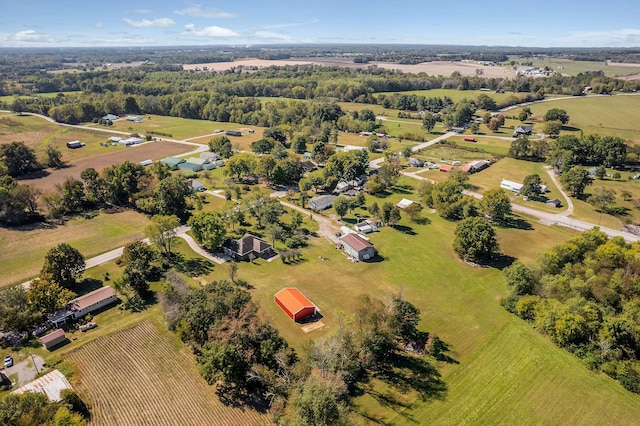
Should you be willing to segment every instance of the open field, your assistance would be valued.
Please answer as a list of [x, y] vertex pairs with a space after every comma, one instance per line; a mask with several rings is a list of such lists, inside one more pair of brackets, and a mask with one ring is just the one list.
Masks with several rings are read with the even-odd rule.
[[[189, 119], [177, 117], [153, 115], [142, 115], [143, 122], [139, 123], [126, 121], [123, 117], [113, 123], [109, 128], [114, 130], [145, 134], [155, 131], [172, 135], [166, 137], [177, 139], [206, 138], [206, 140], [198, 142], [205, 144], [214, 136], [214, 130], [237, 130], [242, 131], [243, 137], [232, 137], [232, 142], [237, 140], [246, 139], [257, 140], [262, 136], [261, 127], [244, 125], [236, 123], [218, 122], [203, 120]], [[256, 129], [256, 133], [252, 135], [248, 133], [248, 129]], [[105, 128], [89, 122], [87, 125]], [[159, 135], [153, 135], [159, 138], [164, 137]]]
[[[636, 119], [640, 113], [640, 95], [614, 95], [612, 96], [596, 96], [576, 97], [570, 99], [539, 103], [529, 106], [534, 115], [541, 120], [545, 113], [552, 108], [558, 108], [566, 110], [570, 118], [569, 126], [576, 129], [575, 133], [581, 131], [587, 134], [598, 134], [604, 136], [617, 136], [640, 144], [640, 122]], [[516, 117], [522, 109], [518, 108], [505, 113]], [[573, 133], [564, 131], [560, 134]]]
[[194, 358], [188, 349], [163, 332], [153, 323], [146, 321], [132, 329], [118, 332], [89, 343], [66, 356], [77, 364], [79, 371], [79, 392], [91, 408], [92, 425], [184, 425], [253, 425], [268, 424], [268, 418], [253, 410], [227, 407], [218, 400], [213, 391], [198, 374]]
[[121, 149], [116, 149], [113, 147], [99, 147], [104, 153], [103, 155], [82, 159], [70, 164], [66, 167], [61, 169], [47, 169], [48, 174], [43, 177], [39, 174], [32, 178], [28, 176], [19, 178], [21, 183], [30, 185], [44, 191], [51, 190], [58, 184], [63, 182], [69, 178], [80, 179], [81, 172], [88, 167], [92, 167], [98, 171], [110, 166], [121, 163], [127, 160], [134, 163], [140, 162], [149, 159], [156, 160], [168, 156], [189, 151], [194, 148], [187, 145], [162, 141], [144, 144]]
[[[575, 76], [580, 73], [591, 71], [603, 71], [606, 76], [613, 77], [625, 76], [639, 73], [640, 69], [637, 64], [629, 64], [607, 63], [591, 61], [577, 61], [565, 59], [555, 58], [531, 59], [526, 57], [525, 62], [532, 62], [535, 67], [543, 68], [548, 66], [550, 69], [559, 73]], [[526, 67], [519, 66], [518, 69], [525, 69]], [[634, 65], [637, 67], [631, 67], [626, 65]]]
[[[441, 219], [435, 214], [427, 214], [431, 224], [419, 225], [403, 219], [397, 229], [385, 228], [369, 236], [384, 258], [382, 262], [352, 264], [327, 241], [317, 239], [304, 251], [302, 261], [288, 265], [278, 260], [273, 262], [239, 263], [238, 277], [249, 281], [255, 287], [252, 291], [265, 316], [298, 351], [307, 341], [319, 338], [334, 329], [341, 312], [349, 312], [354, 299], [361, 293], [379, 297], [403, 289], [405, 297], [421, 308], [423, 319], [421, 327], [439, 335], [452, 349], [451, 356], [460, 364], [440, 364], [448, 391], [441, 400], [420, 400], [416, 394], [375, 380], [366, 387], [366, 392], [355, 400], [356, 408], [370, 418], [386, 424], [498, 424], [508, 419], [510, 424], [592, 424], [601, 422], [630, 423], [640, 412], [640, 398], [626, 391], [615, 381], [587, 370], [575, 357], [556, 347], [527, 324], [504, 310], [498, 302], [507, 292], [500, 269], [470, 267], [457, 259], [450, 246], [454, 224]], [[530, 263], [544, 250], [577, 234], [570, 230], [531, 223], [533, 230], [517, 229], [498, 229], [499, 240], [504, 253]], [[273, 301], [274, 293], [286, 286], [296, 286], [319, 307], [325, 327], [306, 333], [286, 316]], [[393, 202], [402, 197], [415, 197], [409, 188], [406, 193], [394, 193], [383, 199], [367, 197], [369, 202]], [[225, 268], [216, 268], [211, 279], [223, 279], [226, 275]]]
[[39, 274], [46, 251], [63, 241], [76, 248], [87, 258], [91, 257], [121, 246], [127, 243], [143, 238], [143, 230], [149, 221], [145, 215], [131, 211], [126, 211], [118, 214], [109, 214], [101, 213], [92, 219], [75, 218], [63, 225], [46, 228], [31, 227], [11, 228], [0, 228], [0, 239], [2, 246], [0, 253], [0, 287], [23, 282]]
[[509, 92], [503, 93], [496, 93], [493, 91], [469, 90], [441, 89], [432, 89], [428, 90], [415, 90], [399, 92], [379, 92], [374, 95], [377, 96], [384, 94], [385, 95], [390, 95], [396, 93], [406, 95], [412, 95], [423, 96], [427, 98], [444, 98], [445, 96], [451, 98], [455, 103], [465, 98], [470, 99], [475, 99], [481, 94], [487, 95], [493, 99], [498, 103], [511, 96], [523, 97], [525, 94]]
[[[51, 98], [56, 97], [60, 94], [67, 96], [74, 96], [78, 95], [82, 93], [81, 91], [68, 91], [66, 92], [59, 92], [43, 93], [39, 93], [36, 95], [29, 95], [19, 96], [19, 98], [24, 99], [28, 99], [34, 97]], [[14, 95], [7, 95], [3, 96], [0, 96], [0, 102], [6, 102], [10, 104], [12, 103], [15, 97]]]
[[510, 78], [515, 77], [515, 71], [510, 68], [486, 66], [474, 63], [443, 61], [426, 62], [412, 65], [386, 62], [372, 62], [365, 64], [354, 64], [352, 59], [320, 58], [294, 58], [285, 60], [244, 59], [231, 62], [188, 64], [183, 65], [183, 70], [198, 70], [223, 71], [240, 66], [247, 67], [264, 68], [272, 66], [303, 65], [311, 65], [342, 66], [356, 68], [366, 68], [372, 66], [376, 66], [380, 68], [395, 70], [400, 70], [406, 73], [437, 75], [450, 76], [454, 71], [466, 76], [477, 76], [477, 70], [482, 70], [483, 77], [497, 77]]

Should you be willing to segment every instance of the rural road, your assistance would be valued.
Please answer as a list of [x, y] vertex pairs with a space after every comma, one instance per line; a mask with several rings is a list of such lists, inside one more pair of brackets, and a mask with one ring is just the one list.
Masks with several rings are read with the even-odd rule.
[[[7, 377], [16, 374], [17, 376], [17, 381], [11, 384], [16, 388], [31, 382], [36, 378], [38, 371], [42, 371], [45, 363], [43, 358], [34, 355], [33, 359], [30, 357], [20, 362], [15, 363], [12, 367], [4, 369], [4, 373]], [[35, 367], [34, 364], [34, 359], [35, 361]]]
[[[433, 140], [421, 143], [412, 147], [411, 148], [413, 152], [416, 152], [427, 147], [428, 147], [457, 134], [457, 132], [450, 132], [435, 138]], [[386, 160], [384, 156], [377, 159], [373, 160], [369, 162], [369, 166], [371, 169], [375, 169], [379, 168], [381, 163], [382, 163]]]

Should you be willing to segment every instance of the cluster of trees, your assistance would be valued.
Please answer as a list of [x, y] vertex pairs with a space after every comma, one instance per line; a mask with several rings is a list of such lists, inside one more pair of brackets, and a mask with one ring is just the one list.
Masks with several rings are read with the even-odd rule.
[[40, 425], [63, 426], [82, 426], [86, 425], [88, 414], [86, 406], [76, 393], [66, 388], [60, 392], [61, 402], [51, 401], [41, 392], [26, 392], [19, 395], [9, 394], [0, 399], [0, 424], [7, 426], [29, 426]]
[[502, 189], [495, 189], [486, 192], [480, 201], [463, 193], [469, 177], [462, 173], [454, 173], [446, 180], [437, 184], [425, 183], [419, 188], [424, 204], [437, 210], [440, 216], [448, 220], [459, 221], [455, 231], [454, 250], [461, 259], [472, 261], [489, 261], [499, 248], [492, 223], [503, 225], [510, 223], [512, 213], [510, 201], [507, 193]]
[[392, 370], [398, 358], [406, 348], [410, 348], [418, 362], [426, 362], [420, 357], [425, 351], [428, 334], [417, 330], [421, 313], [414, 305], [398, 296], [392, 297], [388, 303], [362, 295], [353, 306], [352, 314], [342, 318], [337, 329], [325, 338], [311, 343], [301, 354], [296, 353], [277, 332], [258, 313], [249, 293], [232, 282], [224, 281], [213, 282], [200, 289], [190, 289], [178, 277], [170, 277], [159, 297], [170, 328], [192, 347], [196, 355], [201, 374], [209, 384], [215, 385], [219, 396], [227, 400], [246, 401], [262, 400], [274, 407], [274, 415], [286, 423], [328, 425], [349, 423], [348, 400], [359, 382], [366, 381], [372, 375]]
[[637, 243], [628, 244], [620, 237], [609, 238], [600, 229], [594, 228], [567, 242], [556, 246], [540, 256], [536, 264], [529, 266], [516, 262], [505, 270], [505, 278], [511, 294], [502, 302], [508, 310], [533, 324], [537, 330], [551, 338], [555, 343], [580, 357], [589, 368], [601, 371], [618, 380], [629, 390], [640, 394], [640, 295], [637, 285], [640, 268], [637, 258], [640, 247]]
[[80, 252], [66, 243], [62, 243], [51, 248], [45, 256], [39, 278], [32, 280], [28, 289], [21, 285], [11, 287], [2, 291], [2, 298], [3, 302], [0, 306], [0, 329], [18, 332], [28, 332], [46, 320], [47, 316], [66, 306], [70, 301], [76, 297], [77, 284], [85, 270], [85, 261]]
[[581, 136], [567, 135], [561, 136], [551, 143], [549, 149], [550, 152], [549, 157], [551, 164], [559, 171], [563, 173], [576, 165], [603, 165], [606, 167], [619, 167], [625, 164], [628, 148], [626, 143], [621, 137], [605, 136], [600, 136], [596, 134]]

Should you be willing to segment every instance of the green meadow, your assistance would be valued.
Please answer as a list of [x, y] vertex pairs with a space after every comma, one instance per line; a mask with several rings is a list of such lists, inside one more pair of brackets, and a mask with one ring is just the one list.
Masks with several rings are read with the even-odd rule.
[[608, 65], [603, 62], [587, 61], [577, 61], [565, 59], [555, 58], [531, 59], [526, 57], [525, 62], [532, 62], [534, 67], [543, 68], [548, 67], [552, 70], [562, 74], [566, 74], [572, 76], [576, 76], [577, 74], [592, 71], [603, 71], [606, 77], [615, 77], [631, 75], [640, 72], [640, 67], [613, 65]]

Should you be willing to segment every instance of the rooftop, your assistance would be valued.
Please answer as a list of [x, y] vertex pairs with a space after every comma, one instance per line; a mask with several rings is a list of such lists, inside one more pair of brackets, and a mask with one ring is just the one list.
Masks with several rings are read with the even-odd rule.
[[61, 399], [60, 395], [63, 389], [73, 389], [66, 377], [58, 370], [54, 370], [45, 375], [21, 387], [13, 392], [15, 394], [21, 394], [25, 392], [39, 392], [45, 395], [50, 401], [60, 401]]
[[110, 286], [104, 286], [87, 294], [77, 298], [71, 301], [70, 305], [72, 309], [80, 311], [103, 300], [107, 299], [115, 295], [114, 289]]
[[308, 299], [296, 288], [286, 288], [279, 291], [275, 296], [281, 303], [285, 305], [290, 312], [295, 314], [304, 308], [309, 307], [315, 307], [315, 305]]
[[350, 233], [342, 236], [340, 239], [343, 243], [349, 246], [358, 252], [367, 248], [373, 248], [373, 245], [355, 233]]

